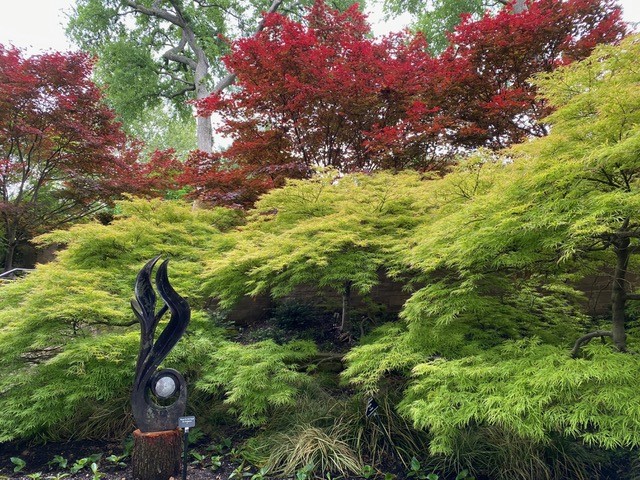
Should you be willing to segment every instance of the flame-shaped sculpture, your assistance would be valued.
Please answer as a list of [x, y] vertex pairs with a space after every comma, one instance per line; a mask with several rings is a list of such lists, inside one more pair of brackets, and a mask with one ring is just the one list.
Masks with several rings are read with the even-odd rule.
[[[139, 429], [143, 432], [151, 432], [177, 429], [179, 417], [183, 415], [186, 407], [187, 395], [186, 382], [181, 374], [172, 368], [155, 371], [184, 333], [190, 320], [190, 309], [188, 303], [170, 285], [167, 273], [168, 259], [160, 265], [156, 273], [156, 285], [158, 292], [165, 304], [156, 314], [156, 297], [151, 280], [151, 273], [160, 257], [158, 256], [147, 263], [138, 274], [135, 286], [135, 297], [131, 302], [132, 308], [141, 325], [141, 336], [140, 351], [136, 368], [136, 375], [131, 399], [133, 414]], [[168, 310], [172, 317], [154, 344], [154, 339], [156, 327], [162, 317]]]

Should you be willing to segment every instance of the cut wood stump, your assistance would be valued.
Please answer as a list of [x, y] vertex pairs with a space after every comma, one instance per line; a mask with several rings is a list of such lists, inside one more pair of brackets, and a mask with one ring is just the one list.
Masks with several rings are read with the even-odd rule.
[[180, 474], [181, 460], [181, 431], [178, 429], [167, 431], [142, 433], [139, 429], [134, 432], [134, 445], [132, 455], [132, 462], [133, 476], [134, 480], [167, 480], [172, 477], [178, 477]]

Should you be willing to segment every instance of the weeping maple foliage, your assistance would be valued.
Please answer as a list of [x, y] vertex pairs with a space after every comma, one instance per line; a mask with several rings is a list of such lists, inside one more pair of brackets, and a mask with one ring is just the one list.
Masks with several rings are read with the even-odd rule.
[[220, 153], [209, 153], [197, 150], [191, 153], [185, 163], [183, 170], [178, 178], [178, 182], [189, 187], [191, 191], [191, 196], [206, 202], [218, 205], [224, 205], [242, 208], [252, 205], [258, 198], [260, 194], [274, 188], [276, 185], [271, 176], [257, 174], [251, 171], [251, 167], [231, 167], [223, 165], [225, 161]]
[[254, 37], [233, 42], [231, 52], [224, 60], [228, 69], [236, 74], [238, 89], [214, 94], [196, 104], [201, 115], [219, 114], [223, 122], [219, 131], [234, 141], [222, 156], [194, 156], [181, 181], [194, 186], [200, 198], [218, 203], [249, 205], [266, 189], [283, 184], [284, 178], [305, 178], [318, 166], [336, 168], [343, 172], [391, 169], [443, 170], [455, 155], [477, 147], [501, 148], [530, 135], [543, 135], [546, 129], [534, 122], [549, 112], [542, 100], [536, 99], [536, 89], [528, 80], [532, 75], [587, 56], [595, 44], [617, 42], [626, 32], [619, 8], [611, 0], [531, 0], [526, 11], [515, 15], [509, 8], [474, 22], [468, 15], [451, 36], [452, 45], [437, 58], [429, 55], [425, 38], [404, 32], [373, 40], [366, 18], [355, 5], [341, 13], [318, 0], [300, 23], [277, 13], [265, 16], [265, 29]]
[[15, 247], [35, 235], [94, 213], [122, 192], [153, 195], [166, 187], [176, 166], [170, 152], [156, 152], [148, 163], [139, 162], [141, 146], [129, 143], [113, 113], [102, 101], [102, 93], [91, 79], [93, 61], [86, 54], [53, 52], [25, 58], [20, 50], [0, 46], [0, 217], [5, 248], [5, 269], [11, 269]]

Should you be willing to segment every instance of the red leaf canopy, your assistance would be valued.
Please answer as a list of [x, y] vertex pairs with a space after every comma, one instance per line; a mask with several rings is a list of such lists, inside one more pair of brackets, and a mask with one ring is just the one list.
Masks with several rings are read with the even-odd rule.
[[18, 49], [0, 46], [0, 193], [0, 215], [4, 229], [4, 239], [9, 250], [32, 235], [77, 219], [91, 213], [122, 192], [147, 193], [158, 187], [158, 174], [152, 169], [168, 167], [165, 159], [157, 158], [144, 165], [138, 162], [138, 148], [128, 146], [126, 138], [112, 111], [103, 104], [101, 92], [91, 79], [92, 61], [87, 55], [80, 53], [49, 53], [25, 58]]
[[[535, 73], [552, 70], [558, 65], [585, 57], [597, 43], [618, 41], [626, 32], [618, 8], [610, 0], [531, 0], [525, 13], [512, 14], [509, 7], [494, 16], [487, 14], [477, 22], [466, 17], [452, 35], [451, 46], [436, 59], [428, 55], [424, 37], [402, 33], [372, 40], [365, 16], [354, 6], [341, 13], [318, 1], [300, 23], [276, 13], [266, 16], [264, 30], [254, 37], [235, 42], [224, 63], [238, 76], [238, 88], [227, 94], [215, 94], [197, 104], [202, 116], [216, 112], [222, 117], [221, 131], [234, 141], [222, 157], [200, 164], [195, 156], [183, 180], [193, 183], [202, 198], [218, 202], [226, 198], [243, 199], [245, 205], [266, 189], [282, 184], [284, 178], [305, 178], [316, 166], [329, 166], [344, 171], [411, 168], [421, 170], [442, 169], [456, 154], [478, 147], [501, 148], [530, 135], [544, 135], [544, 127], [535, 122], [549, 112], [528, 80]], [[241, 192], [243, 178], [257, 191]], [[226, 182], [227, 192], [220, 191]]]

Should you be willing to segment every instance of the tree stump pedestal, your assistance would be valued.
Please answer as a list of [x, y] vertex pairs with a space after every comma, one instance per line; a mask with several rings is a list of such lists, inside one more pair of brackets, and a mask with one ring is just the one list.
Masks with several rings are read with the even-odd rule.
[[168, 480], [171, 476], [176, 478], [180, 475], [182, 442], [181, 431], [178, 429], [167, 431], [142, 433], [139, 429], [133, 433], [134, 443], [132, 455], [132, 462], [133, 476], [134, 480]]

